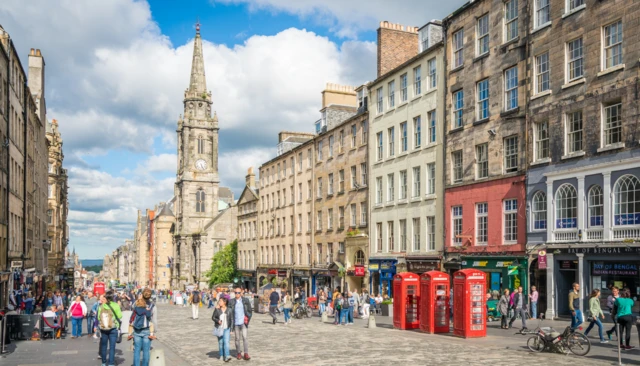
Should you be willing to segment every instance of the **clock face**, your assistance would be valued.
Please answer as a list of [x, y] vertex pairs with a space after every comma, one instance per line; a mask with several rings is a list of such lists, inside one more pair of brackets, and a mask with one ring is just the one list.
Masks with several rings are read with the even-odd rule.
[[201, 170], [203, 170], [207, 169], [207, 163], [205, 160], [201, 159], [200, 159], [196, 161], [195, 164], [196, 169]]

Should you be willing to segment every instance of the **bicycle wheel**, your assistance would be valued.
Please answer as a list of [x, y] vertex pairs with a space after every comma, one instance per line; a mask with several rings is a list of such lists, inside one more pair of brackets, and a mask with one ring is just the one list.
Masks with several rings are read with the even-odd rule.
[[535, 336], [530, 337], [527, 342], [527, 347], [533, 352], [541, 352], [543, 351], [545, 347], [545, 343], [543, 338], [539, 335], [535, 335]]
[[569, 335], [566, 341], [566, 345], [572, 353], [578, 356], [584, 356], [589, 353], [590, 349], [590, 342], [588, 338], [584, 334], [575, 332]]

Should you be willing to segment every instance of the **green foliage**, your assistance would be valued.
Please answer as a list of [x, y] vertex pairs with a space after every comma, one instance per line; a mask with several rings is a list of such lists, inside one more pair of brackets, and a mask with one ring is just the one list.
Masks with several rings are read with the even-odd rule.
[[92, 266], [85, 267], [86, 272], [92, 271], [96, 273], [99, 273], [102, 269], [102, 265], [96, 265]]
[[262, 286], [267, 285], [269, 281], [268, 280], [267, 278], [263, 278], [262, 282]]
[[382, 304], [389, 305], [393, 304], [393, 301], [390, 299], [382, 301]]
[[214, 255], [210, 270], [205, 273], [209, 286], [221, 283], [232, 283], [234, 278], [237, 276], [237, 240], [234, 241], [223, 247], [223, 249]]

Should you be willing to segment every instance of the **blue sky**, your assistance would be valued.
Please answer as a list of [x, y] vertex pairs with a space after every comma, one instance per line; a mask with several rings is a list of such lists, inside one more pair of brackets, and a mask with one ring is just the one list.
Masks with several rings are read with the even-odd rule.
[[171, 0], [85, 0], [81, 1], [5, 0], [0, 3], [0, 24], [12, 37], [25, 66], [29, 48], [40, 48], [46, 60], [46, 84], [47, 118], [58, 120], [64, 142], [65, 166], [69, 170], [70, 242], [82, 259], [101, 258], [132, 237], [138, 210], [150, 208], [172, 197], [176, 165], [176, 123], [182, 108], [183, 93], [188, 84], [196, 19], [200, 19], [208, 88], [213, 94], [213, 107], [220, 120], [220, 182], [240, 195], [247, 169], [274, 157], [278, 131], [284, 130], [313, 131], [313, 122], [319, 118], [320, 94], [327, 82], [357, 86], [376, 77], [376, 30], [381, 19], [414, 27], [447, 15], [464, 1], [410, 0], [395, 2], [379, 0], [191, 0], [178, 2]]

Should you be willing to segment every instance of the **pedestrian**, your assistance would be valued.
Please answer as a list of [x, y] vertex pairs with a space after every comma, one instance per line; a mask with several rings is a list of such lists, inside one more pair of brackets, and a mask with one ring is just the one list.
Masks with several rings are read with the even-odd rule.
[[333, 305], [335, 315], [334, 316], [334, 323], [335, 325], [339, 325], [342, 319], [343, 314], [342, 309], [344, 304], [343, 303], [342, 295], [338, 292], [334, 297], [334, 307]]
[[234, 317], [231, 311], [228, 307], [228, 300], [225, 298], [221, 298], [218, 302], [219, 307], [213, 313], [212, 319], [215, 327], [214, 334], [218, 339], [220, 360], [227, 362], [231, 361], [229, 345], [230, 330], [233, 326]]
[[98, 309], [99, 328], [101, 333], [100, 342], [100, 353], [102, 361], [102, 366], [115, 366], [115, 353], [116, 343], [118, 336], [118, 330], [120, 329], [122, 313], [118, 304], [113, 301], [114, 293], [110, 291], [100, 297], [100, 302], [101, 304]]
[[527, 306], [525, 298], [523, 292], [523, 287], [519, 286], [516, 293], [513, 298], [513, 303], [512, 307], [514, 311], [513, 310], [513, 315], [509, 323], [509, 327], [511, 327], [513, 323], [516, 319], [517, 315], [520, 315], [522, 323], [522, 331], [527, 330], [526, 323], [526, 314]]
[[[243, 357], [247, 361], [251, 359], [248, 353], [249, 344], [248, 341], [248, 327], [252, 314], [251, 304], [249, 298], [242, 296], [242, 289], [237, 287], [234, 291], [235, 298], [229, 301], [229, 307], [232, 311], [234, 319], [234, 328], [235, 345], [237, 353], [237, 359], [242, 361]], [[243, 345], [244, 357], [240, 347], [241, 340]]]
[[291, 296], [289, 295], [287, 290], [284, 290], [283, 293], [282, 300], [282, 304], [284, 316], [284, 324], [286, 325], [291, 323], [291, 315], [290, 315], [293, 304], [291, 298]]
[[182, 295], [179, 291], [175, 291], [177, 292], [174, 292], [175, 296], [175, 305], [181, 305], [183, 304]]
[[59, 290], [56, 290], [54, 295], [53, 296], [53, 305], [56, 305], [57, 308], [61, 308], [59, 307], [63, 306], [63, 300]]
[[580, 285], [577, 283], [573, 283], [572, 289], [569, 293], [568, 299], [569, 303], [569, 308], [571, 312], [571, 329], [573, 330], [577, 329], [579, 325], [583, 323], [582, 317], [582, 313], [580, 308], [581, 302], [579, 291]]
[[280, 296], [276, 290], [274, 288], [271, 293], [269, 297], [270, 304], [269, 309], [270, 315], [272, 316], [274, 326], [277, 322], [276, 313], [277, 308], [280, 301]]
[[94, 311], [94, 306], [98, 301], [94, 295], [92, 291], [88, 291], [85, 301], [87, 312], [86, 318], [87, 322], [87, 332], [88, 337], [95, 336], [94, 325], [96, 314]]
[[321, 315], [325, 312], [326, 304], [326, 296], [323, 290], [319, 288], [317, 296], [318, 302], [319, 312], [319, 316], [323, 316]]
[[72, 335], [71, 339], [77, 338], [81, 337], [82, 329], [82, 322], [84, 318], [87, 314], [87, 308], [81, 296], [79, 294], [71, 305], [68, 311], [68, 315], [72, 320]]
[[509, 290], [508, 288], [503, 290], [503, 294], [500, 299], [498, 305], [498, 310], [501, 315], [501, 328], [504, 329], [509, 329], [509, 326], [507, 322], [507, 318], [509, 314], [509, 310], [510, 306], [509, 303], [510, 301]]
[[613, 323], [613, 327], [610, 330], [606, 331], [607, 337], [608, 335], [608, 340], [611, 340], [611, 334], [615, 332], [617, 338], [618, 334], [616, 326], [615, 301], [619, 296], [619, 288], [614, 286], [611, 289], [612, 294], [608, 296], [607, 301], [607, 306]]
[[35, 299], [33, 296], [31, 291], [28, 291], [23, 298], [24, 308], [24, 310], [25, 314], [29, 315], [33, 313], [33, 311], [35, 304]]
[[532, 319], [537, 319], [537, 307], [539, 294], [536, 288], [536, 286], [531, 286], [531, 292], [529, 295], [531, 314]]
[[369, 318], [370, 314], [369, 312], [370, 308], [371, 297], [366, 289], [362, 289], [361, 301], [362, 305], [362, 314], [364, 319]]
[[356, 304], [355, 299], [352, 292], [348, 292], [347, 303], [348, 301], [348, 305], [347, 312], [348, 310], [347, 317], [347, 324], [349, 325], [353, 325], [354, 309], [356, 309]]
[[619, 336], [620, 348], [628, 350], [635, 348], [634, 346], [630, 346], [630, 341], [632, 325], [634, 322], [632, 315], [632, 309], [634, 305], [634, 301], [630, 295], [630, 291], [628, 288], [624, 288], [621, 292], [619, 297], [615, 300], [614, 305], [617, 320], [616, 320], [620, 327], [620, 332]]
[[[133, 366], [149, 366], [151, 341], [155, 339], [155, 332], [154, 325], [152, 321], [152, 311], [153, 307], [149, 307], [144, 297], [145, 296], [140, 296], [135, 302], [129, 322], [129, 333], [128, 340], [134, 339], [134, 353]], [[143, 354], [141, 361], [140, 354], [141, 350]]]
[[201, 299], [201, 297], [200, 293], [197, 288], [192, 291], [190, 296], [189, 297], [188, 301], [191, 305], [192, 309], [192, 319], [198, 319], [199, 307]]
[[352, 292], [352, 296], [354, 305], [353, 304], [354, 309], [353, 310], [352, 317], [359, 318], [360, 316], [360, 307], [361, 303], [360, 302], [360, 298], [357, 292], [358, 291], [354, 289]]
[[601, 309], [600, 302], [600, 289], [595, 289], [590, 293], [589, 306], [589, 315], [588, 319], [590, 322], [590, 324], [584, 333], [586, 337], [591, 330], [596, 324], [598, 326], [598, 330], [600, 341], [600, 343], [608, 343], [603, 336], [603, 326], [600, 319], [604, 320], [604, 314]]

